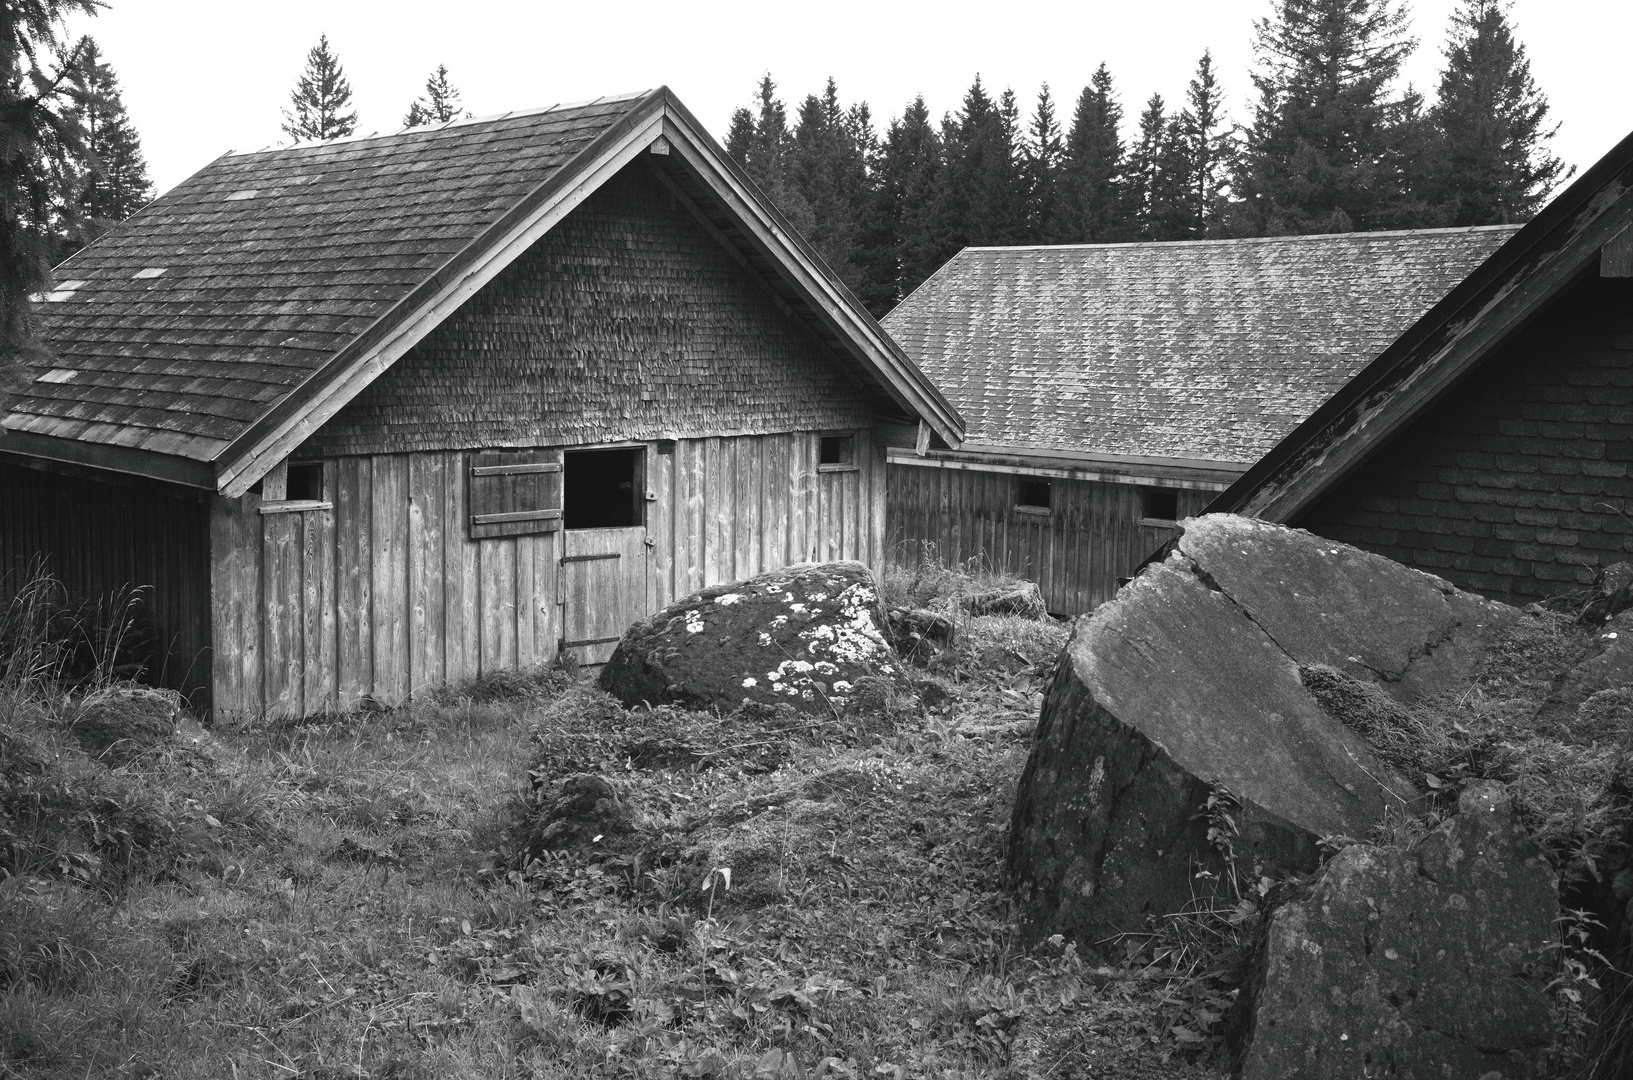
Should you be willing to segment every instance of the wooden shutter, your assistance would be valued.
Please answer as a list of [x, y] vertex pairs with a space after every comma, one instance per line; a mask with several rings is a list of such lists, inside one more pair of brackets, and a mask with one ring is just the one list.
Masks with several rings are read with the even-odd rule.
[[470, 538], [479, 539], [551, 532], [560, 529], [562, 513], [562, 450], [474, 451], [467, 456], [468, 521]]

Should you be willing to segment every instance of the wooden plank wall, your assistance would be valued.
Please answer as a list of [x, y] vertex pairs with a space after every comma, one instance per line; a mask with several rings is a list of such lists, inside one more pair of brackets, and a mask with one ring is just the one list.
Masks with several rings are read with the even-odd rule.
[[[346, 710], [367, 698], [395, 704], [443, 683], [552, 659], [560, 638], [557, 580], [560, 533], [470, 541], [465, 526], [464, 453], [421, 452], [327, 459], [324, 489], [334, 508], [262, 515], [258, 495], [214, 501], [211, 516], [213, 610], [218, 644], [214, 673], [217, 714], [230, 722]], [[691, 591], [802, 560], [857, 559], [878, 566], [885, 552], [885, 451], [863, 429], [856, 438], [857, 468], [819, 472], [817, 433], [686, 439], [646, 447], [647, 527], [654, 546], [646, 609], [652, 611]]]
[[135, 588], [147, 589], [145, 607], [152, 620], [158, 652], [151, 680], [184, 692], [197, 707], [208, 707], [210, 634], [208, 512], [202, 493], [166, 484], [111, 477], [105, 481], [0, 462], [0, 610], [38, 562], [62, 583], [70, 601], [102, 600]]
[[[1128, 577], [1148, 555], [1168, 539], [1172, 530], [1141, 525], [1141, 487], [1137, 485], [1052, 478], [1052, 508], [1046, 516], [1015, 508], [1017, 478], [1015, 474], [895, 464], [889, 474], [888, 527], [891, 560], [908, 566], [929, 558], [950, 565], [968, 564], [1013, 573], [1038, 582], [1050, 612], [1065, 615], [1084, 614], [1114, 595], [1119, 578]], [[1211, 491], [1179, 491], [1179, 517], [1197, 514], [1216, 494]]]

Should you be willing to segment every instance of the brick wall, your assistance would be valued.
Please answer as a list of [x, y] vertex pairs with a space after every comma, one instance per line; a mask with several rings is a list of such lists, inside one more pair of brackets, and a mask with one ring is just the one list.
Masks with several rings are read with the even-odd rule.
[[872, 424], [871, 400], [813, 335], [779, 309], [768, 289], [740, 266], [637, 160], [599, 190], [348, 405], [304, 446], [300, 453], [330, 455], [513, 445], [561, 444], [859, 427]]
[[1292, 523], [1442, 576], [1493, 598], [1521, 604], [1590, 584], [1600, 566], [1633, 557], [1633, 521], [1617, 512], [1633, 510], [1633, 282], [1585, 276], [1569, 289], [1564, 298], [1341, 486]]

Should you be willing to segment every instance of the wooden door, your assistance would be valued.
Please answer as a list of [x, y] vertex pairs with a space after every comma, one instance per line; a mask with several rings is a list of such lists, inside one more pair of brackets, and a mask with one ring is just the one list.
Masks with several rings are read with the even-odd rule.
[[645, 526], [565, 530], [560, 572], [563, 635], [562, 650], [573, 655], [581, 666], [598, 666], [607, 662], [628, 625], [647, 614], [650, 549]]

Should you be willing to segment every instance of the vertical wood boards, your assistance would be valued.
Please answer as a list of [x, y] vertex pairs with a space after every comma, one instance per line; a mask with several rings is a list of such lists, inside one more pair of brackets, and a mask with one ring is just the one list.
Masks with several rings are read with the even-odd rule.
[[[1140, 485], [1052, 479], [1051, 512], [1039, 515], [1015, 507], [1016, 476], [1006, 473], [899, 465], [889, 466], [887, 490], [881, 495], [888, 544], [878, 558], [910, 564], [930, 558], [948, 565], [971, 563], [1024, 576], [1038, 583], [1051, 612], [1074, 615], [1087, 612], [1115, 595], [1119, 579], [1129, 576], [1151, 552], [1170, 539], [1171, 529], [1140, 524], [1142, 510]], [[1180, 491], [1180, 517], [1200, 512], [1214, 494], [1210, 491]]]
[[220, 543], [218, 509], [204, 493], [155, 481], [71, 474], [0, 460], [0, 612], [37, 571], [51, 574], [69, 602], [94, 601], [108, 610], [133, 598], [151, 621], [155, 648], [148, 677], [157, 684], [177, 689], [199, 707], [207, 707], [216, 672], [210, 636], [213, 616], [210, 551]]
[[336, 693], [339, 707], [347, 710], [374, 693], [374, 651], [372, 641], [373, 621], [372, 460], [364, 457], [346, 457], [334, 462], [337, 477], [335, 505], [336, 524], [337, 664]]
[[[325, 462], [325, 484], [333, 509], [261, 515], [257, 496], [214, 501], [208, 518], [217, 649], [212, 675], [223, 710], [250, 719], [354, 708], [364, 697], [391, 704], [482, 673], [550, 660], [561, 642], [618, 637], [629, 623], [689, 592], [802, 560], [847, 557], [877, 562], [883, 553], [884, 455], [862, 431], [857, 440], [858, 469], [819, 474], [816, 433], [677, 439], [668, 453], [646, 447], [647, 522], [642, 529], [579, 531], [572, 536], [602, 535], [612, 559], [562, 563], [568, 532], [469, 539], [467, 469], [462, 451], [342, 457]], [[610, 643], [577, 649], [588, 663], [604, 662]]]
[[241, 723], [261, 714], [262, 685], [259, 661], [261, 637], [260, 557], [258, 497], [252, 495], [237, 499], [211, 497], [211, 623], [215, 639], [212, 651], [213, 710], [228, 723]]
[[563, 644], [584, 666], [605, 664], [628, 625], [649, 612], [645, 608], [650, 571], [647, 528], [640, 526], [564, 531], [564, 556], [559, 570], [563, 577]]

